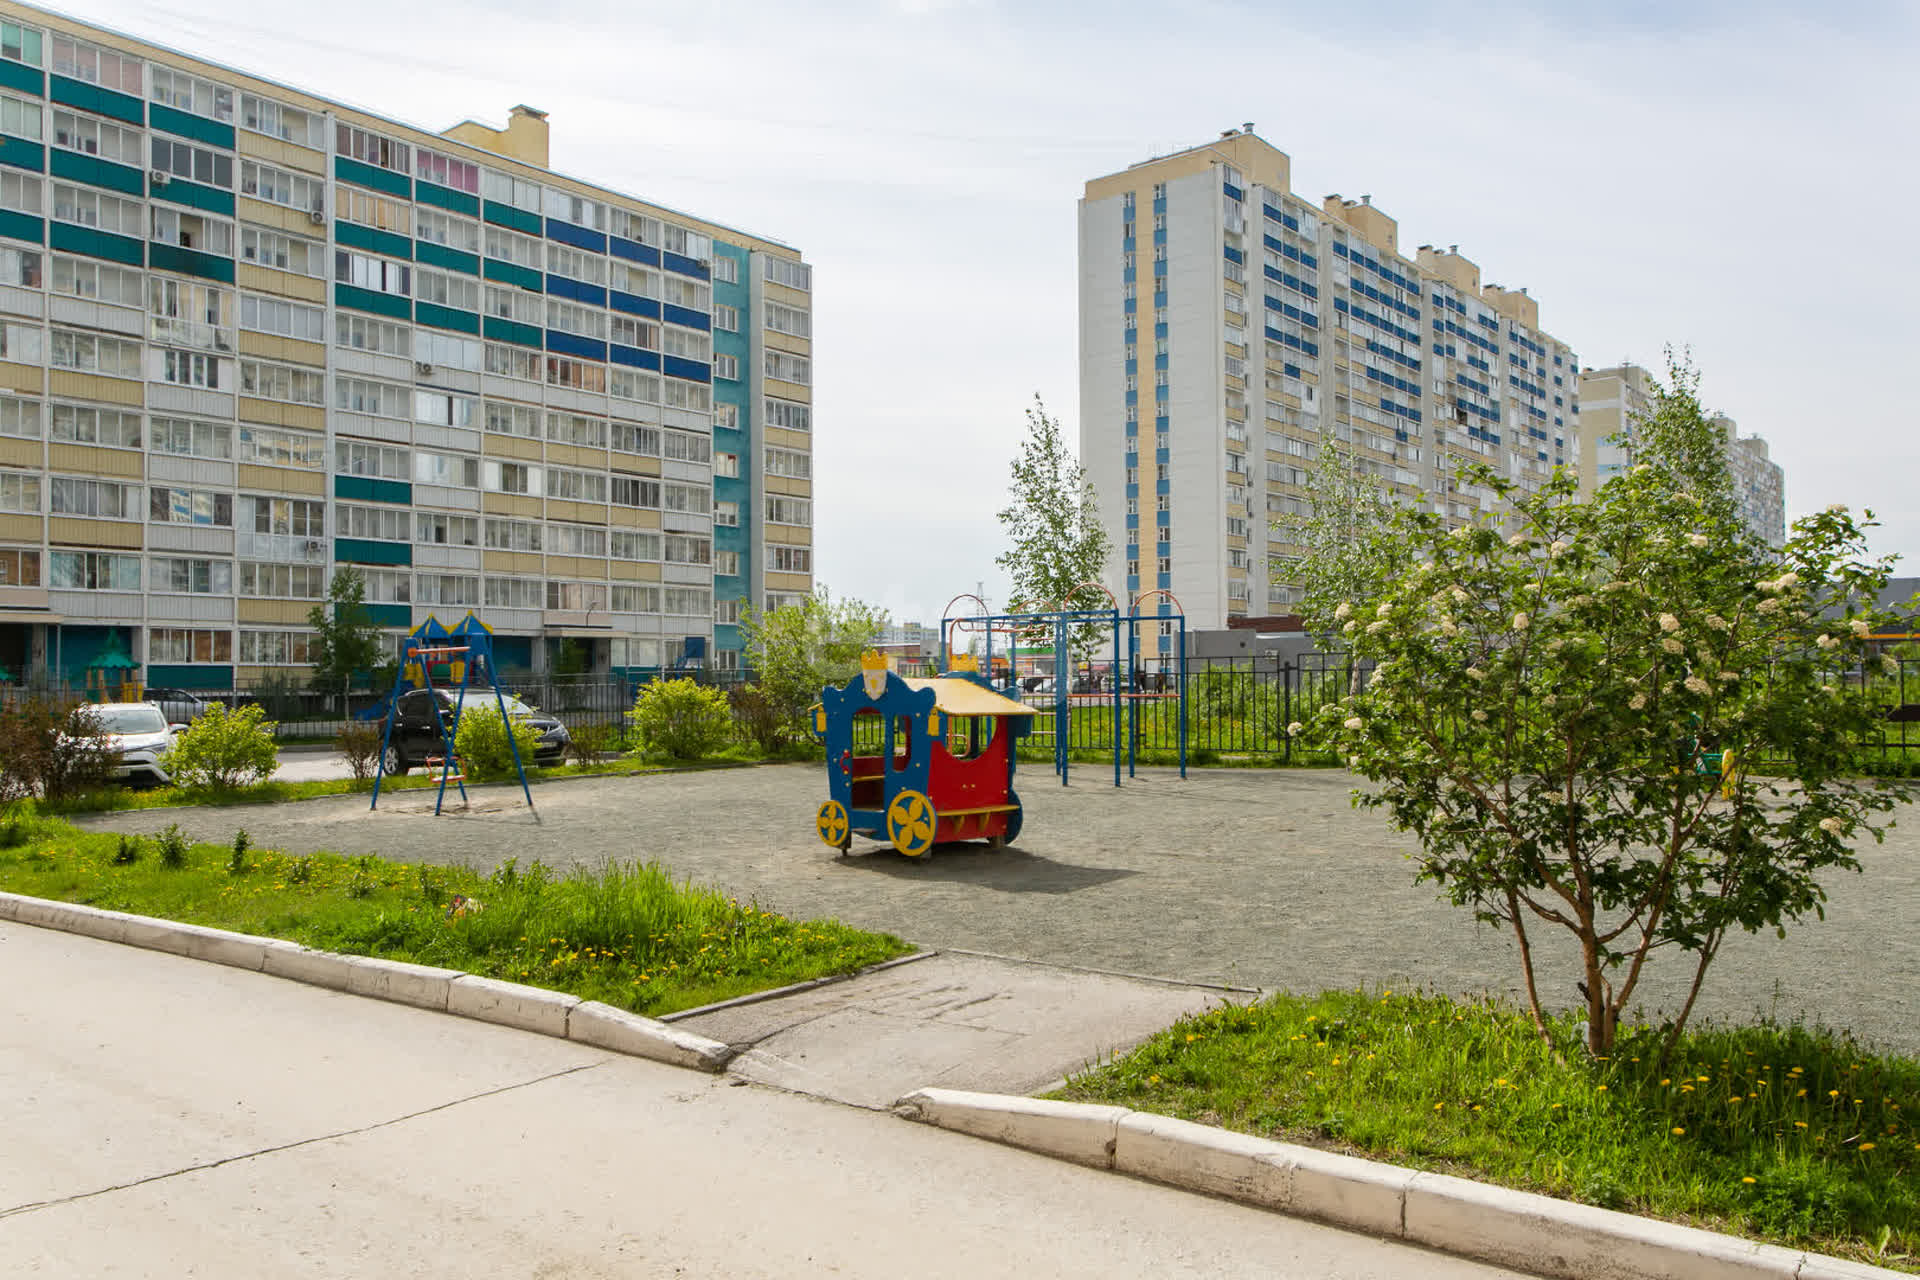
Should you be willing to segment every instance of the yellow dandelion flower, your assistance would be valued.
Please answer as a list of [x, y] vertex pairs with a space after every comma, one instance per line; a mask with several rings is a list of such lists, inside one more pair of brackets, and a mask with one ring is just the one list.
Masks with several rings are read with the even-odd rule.
[[1662, 1078], [1659, 1083], [1660, 1087], [1665, 1087], [1669, 1086], [1671, 1082], [1671, 1078]]
[[1684, 1136], [1686, 1131], [1684, 1127], [1680, 1126], [1674, 1126], [1670, 1131], [1673, 1136]]
[[1603, 1084], [1596, 1086], [1596, 1092], [1603, 1093], [1608, 1091], [1608, 1086]]
[[1869, 1141], [1860, 1144], [1858, 1149], [1863, 1152], [1875, 1149], [1876, 1143]]
[[1809, 1128], [1807, 1122], [1802, 1121], [1800, 1122], [1794, 1122], [1796, 1128], [1803, 1129]]
[[1435, 1103], [1433, 1109], [1438, 1112], [1444, 1109], [1444, 1103]]
[[1755, 1184], [1757, 1179], [1751, 1176], [1744, 1176], [1741, 1180], [1743, 1184]]

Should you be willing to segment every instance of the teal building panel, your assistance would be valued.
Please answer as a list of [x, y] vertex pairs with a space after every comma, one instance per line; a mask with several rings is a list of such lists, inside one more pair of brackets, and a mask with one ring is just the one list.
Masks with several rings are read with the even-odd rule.
[[467, 216], [478, 217], [481, 207], [479, 198], [468, 193], [417, 180], [414, 185], [415, 201]]
[[9, 60], [0, 60], [0, 86], [38, 96], [46, 96], [46, 82], [44, 73], [37, 69]]
[[334, 174], [340, 180], [407, 199], [412, 199], [412, 182], [407, 176], [344, 156], [336, 156], [334, 160]]
[[484, 217], [486, 221], [536, 236], [544, 236], [544, 225], [540, 214], [492, 201], [484, 201], [483, 205]]
[[413, 243], [410, 238], [386, 231], [336, 220], [334, 224], [334, 238], [338, 244], [409, 260], [413, 255]]
[[411, 320], [411, 304], [406, 297], [366, 289], [337, 282], [334, 287], [334, 301], [337, 306], [369, 312], [404, 321]]
[[51, 248], [138, 267], [145, 265], [145, 241], [61, 222], [51, 222], [49, 226], [49, 243]]
[[149, 108], [149, 124], [152, 128], [228, 150], [234, 150], [236, 137], [233, 125], [182, 111], [160, 103], [154, 103]]
[[56, 74], [50, 77], [48, 96], [54, 101], [140, 126], [145, 124], [144, 104], [140, 98], [110, 90], [78, 80]]
[[512, 284], [535, 293], [544, 292], [544, 279], [541, 272], [493, 258], [486, 258], [483, 264], [483, 274], [486, 279], [494, 282]]
[[481, 271], [481, 262], [478, 256], [449, 248], [431, 241], [415, 241], [415, 257], [420, 263], [479, 277]]
[[234, 686], [234, 668], [228, 665], [165, 664], [147, 664], [145, 682], [148, 687], [179, 688], [194, 690], [231, 690]]
[[483, 335], [488, 339], [539, 349], [544, 346], [544, 333], [539, 327], [524, 324], [489, 315], [484, 318]]
[[45, 171], [46, 155], [44, 145], [8, 135], [0, 135], [0, 165], [40, 172]]
[[146, 174], [139, 169], [102, 160], [96, 157], [55, 147], [49, 158], [49, 170], [54, 177], [76, 181], [138, 197], [143, 196], [146, 188]]
[[165, 244], [153, 243], [148, 250], [149, 264], [153, 269], [177, 272], [230, 284], [235, 281], [235, 262], [231, 259]]
[[405, 543], [336, 537], [334, 541], [334, 560], [344, 562], [397, 566], [412, 564], [412, 545]]
[[411, 506], [411, 483], [347, 475], [335, 475], [334, 480], [334, 494], [336, 498], [358, 501], [372, 501]]
[[164, 182], [149, 181], [151, 198], [204, 211], [231, 218], [235, 213], [235, 197], [231, 191], [173, 177]]
[[481, 332], [480, 315], [425, 302], [417, 302], [415, 306], [415, 322], [419, 324], [478, 336]]
[[0, 237], [25, 241], [38, 245], [45, 244], [45, 222], [40, 218], [12, 211], [0, 210]]

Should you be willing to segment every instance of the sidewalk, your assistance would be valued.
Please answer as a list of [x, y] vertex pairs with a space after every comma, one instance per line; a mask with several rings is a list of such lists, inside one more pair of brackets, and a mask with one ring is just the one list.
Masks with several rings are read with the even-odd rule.
[[11, 1087], [0, 1096], [9, 1154], [0, 1161], [0, 1244], [10, 1268], [53, 1275], [259, 1277], [542, 1275], [588, 1276], [1117, 1277], [1498, 1277], [1513, 1273], [1031, 1155], [874, 1113], [596, 1051], [582, 1045], [71, 935], [0, 923], [0, 962], [12, 979], [0, 997], [0, 1060]]

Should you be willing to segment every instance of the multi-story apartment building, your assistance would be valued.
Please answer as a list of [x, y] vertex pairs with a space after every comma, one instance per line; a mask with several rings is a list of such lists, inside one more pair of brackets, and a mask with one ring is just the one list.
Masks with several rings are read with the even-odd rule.
[[[1653, 375], [1642, 366], [1625, 363], [1612, 367], [1582, 370], [1580, 390], [1583, 429], [1580, 458], [1581, 491], [1589, 493], [1630, 465], [1633, 454], [1633, 427], [1636, 417], [1650, 412], [1654, 383]], [[1740, 515], [1751, 534], [1776, 548], [1785, 540], [1784, 479], [1782, 467], [1770, 460], [1765, 440], [1757, 436], [1740, 436], [1734, 419], [1719, 414], [1711, 420], [1720, 430]]]
[[[1453, 248], [1399, 252], [1397, 224], [1366, 197], [1308, 203], [1290, 190], [1290, 160], [1247, 127], [1210, 142], [1089, 181], [1079, 214], [1081, 453], [1117, 553], [1107, 581], [1131, 598], [1161, 588], [1177, 596], [1190, 627], [1219, 627], [1234, 618], [1289, 613], [1299, 597], [1288, 525], [1306, 510], [1306, 481], [1324, 442], [1335, 439], [1397, 496], [1462, 520], [1493, 497], [1454, 482], [1457, 463], [1480, 460], [1528, 486], [1573, 463], [1580, 422], [1575, 353], [1540, 328], [1537, 303], [1525, 292], [1482, 283], [1479, 268]], [[1173, 650], [1171, 628], [1161, 624], [1160, 653]], [[1168, 611], [1164, 596], [1142, 611]]]
[[595, 668], [738, 663], [740, 603], [772, 604], [811, 589], [811, 272], [796, 250], [552, 171], [545, 114], [518, 106], [503, 129], [467, 120], [438, 134], [49, 13], [0, 1], [0, 665], [16, 680], [42, 670], [77, 684], [111, 656], [136, 662], [147, 683], [220, 688], [307, 660], [307, 616], [339, 565], [359, 566], [378, 622], [398, 633], [434, 613], [450, 623], [471, 610], [493, 626], [502, 670], [545, 670], [563, 642], [584, 643]]

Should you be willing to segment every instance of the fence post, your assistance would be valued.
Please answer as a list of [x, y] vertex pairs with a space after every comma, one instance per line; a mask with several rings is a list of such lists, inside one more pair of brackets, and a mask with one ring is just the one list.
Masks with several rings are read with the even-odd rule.
[[1281, 719], [1281, 728], [1283, 736], [1283, 763], [1291, 764], [1291, 748], [1292, 734], [1290, 728], [1293, 720], [1292, 711], [1292, 702], [1294, 663], [1289, 659], [1282, 668], [1283, 702], [1283, 713]]

